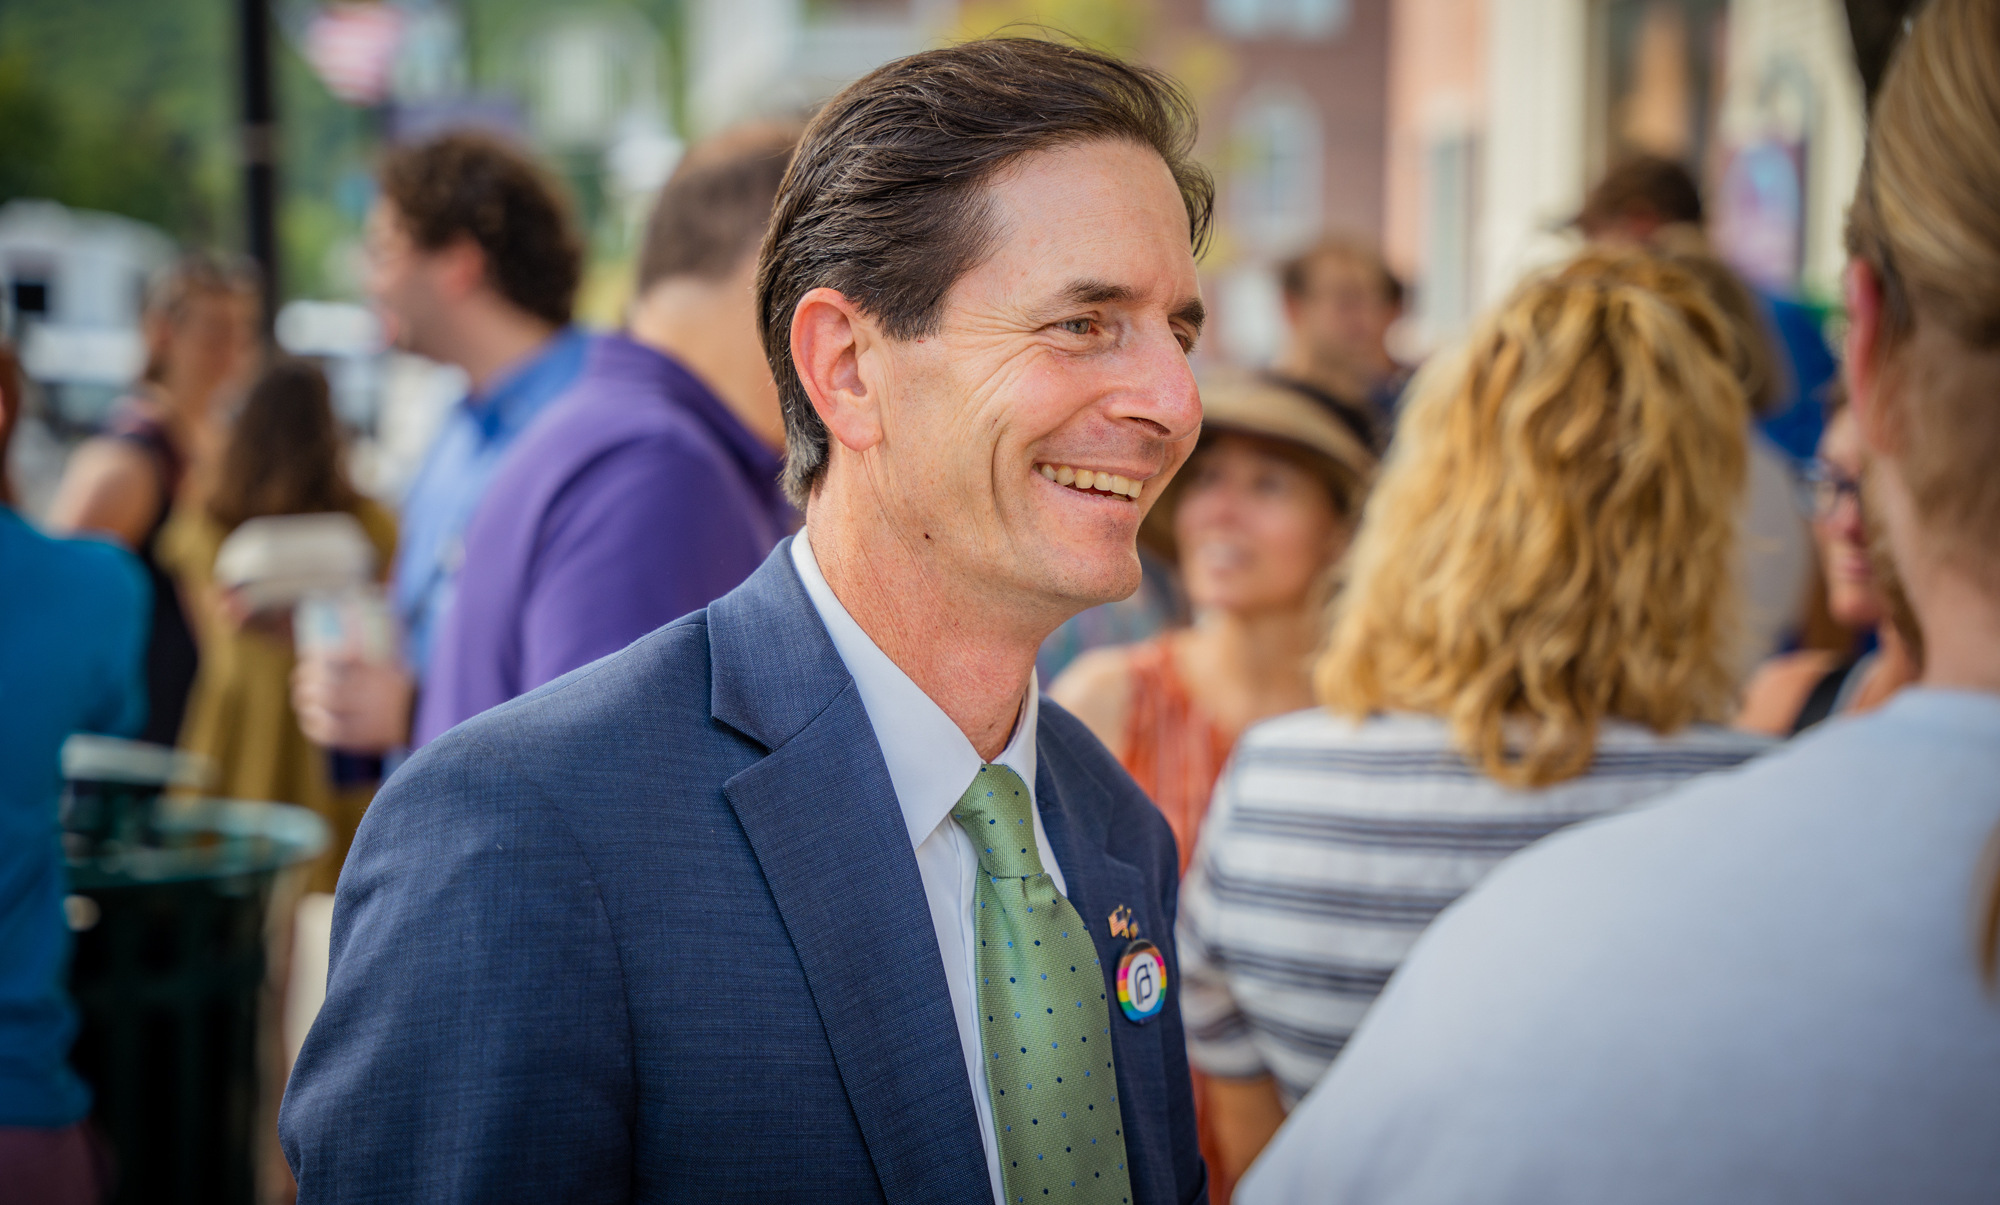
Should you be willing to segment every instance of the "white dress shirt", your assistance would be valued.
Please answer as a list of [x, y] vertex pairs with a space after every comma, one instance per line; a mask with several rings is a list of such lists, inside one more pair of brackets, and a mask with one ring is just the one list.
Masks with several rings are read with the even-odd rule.
[[[950, 814], [984, 762], [958, 726], [855, 622], [827, 583], [812, 552], [806, 530], [795, 535], [790, 552], [805, 589], [856, 686], [884, 758], [909, 835], [928, 902], [963, 1052], [995, 1201], [1004, 1201], [998, 1146], [985, 1070], [978, 1007], [973, 907], [978, 861], [971, 841]], [[1010, 742], [994, 762], [1018, 773], [1035, 803], [1038, 687], [1033, 674]], [[1031, 810], [1036, 848], [1057, 889], [1067, 895], [1065, 879], [1049, 844], [1036, 804]]]

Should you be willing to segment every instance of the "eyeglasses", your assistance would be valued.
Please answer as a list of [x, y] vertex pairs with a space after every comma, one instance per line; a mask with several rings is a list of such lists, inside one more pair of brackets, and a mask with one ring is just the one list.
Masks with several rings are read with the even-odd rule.
[[1861, 500], [1861, 482], [1838, 467], [1822, 459], [1815, 459], [1805, 469], [1805, 481], [1813, 515], [1822, 520], [1829, 518], [1837, 511], [1843, 501], [1852, 501], [1858, 508]]

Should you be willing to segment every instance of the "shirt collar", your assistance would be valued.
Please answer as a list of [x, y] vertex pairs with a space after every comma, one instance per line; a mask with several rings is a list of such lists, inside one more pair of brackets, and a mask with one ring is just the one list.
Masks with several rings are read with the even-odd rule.
[[489, 441], [523, 427], [540, 409], [576, 376], [588, 345], [588, 336], [573, 327], [563, 327], [532, 352], [496, 376], [485, 390], [468, 394], [461, 404], [479, 427], [482, 438]]
[[[854, 681], [887, 765], [913, 848], [923, 843], [951, 812], [984, 763], [972, 744], [946, 713], [878, 647], [842, 605], [822, 575], [804, 529], [793, 538], [790, 554], [806, 592]], [[1037, 763], [1038, 681], [1031, 670], [1030, 683], [1009, 744], [993, 762], [1012, 769], [1029, 787], [1031, 806], [1034, 802]]]
[[783, 465], [782, 454], [763, 442], [722, 402], [705, 381], [673, 355], [622, 333], [600, 337], [592, 350], [587, 371], [591, 377], [639, 381], [649, 385], [710, 430], [744, 468], [748, 476], [774, 491]]

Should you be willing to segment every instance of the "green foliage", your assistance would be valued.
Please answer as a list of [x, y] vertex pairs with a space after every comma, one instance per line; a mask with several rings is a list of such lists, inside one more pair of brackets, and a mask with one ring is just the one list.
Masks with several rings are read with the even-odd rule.
[[137, 111], [121, 116], [102, 107], [76, 109], [60, 104], [57, 90], [38, 77], [25, 56], [12, 51], [0, 60], [0, 201], [20, 197], [50, 198], [75, 207], [118, 212], [159, 226], [185, 241], [208, 242], [225, 225], [220, 211], [229, 199], [202, 176], [198, 140], [170, 127], [155, 112]]
[[363, 206], [378, 136], [374, 114], [342, 103], [331, 94], [294, 47], [280, 37], [274, 56], [280, 129], [280, 247], [282, 292], [289, 297], [328, 298], [352, 294], [354, 282], [329, 271], [329, 258], [359, 238], [365, 215]]
[[[238, 73], [234, 4], [223, 0], [0, 0], [0, 202], [17, 197], [50, 198], [71, 206], [115, 212], [155, 224], [185, 245], [242, 247], [241, 166], [237, 151]], [[282, 288], [287, 296], [340, 296], [353, 285], [330, 267], [359, 235], [381, 132], [379, 114], [346, 105], [332, 96], [282, 33], [274, 45], [280, 153]], [[458, 0], [474, 90], [509, 90], [509, 63], [538, 19], [580, 4], [637, 8], [663, 33], [663, 83], [675, 113], [680, 111], [681, 0]], [[556, 165], [568, 179], [599, 245], [612, 218], [602, 202], [598, 163], [573, 155]], [[279, 21], [301, 20], [310, 6], [286, 0], [269, 0]]]
[[237, 237], [231, 122], [229, 6], [200, 0], [9, 0], [0, 7], [0, 197], [45, 196], [73, 206], [117, 212], [156, 224], [190, 243], [231, 242]]

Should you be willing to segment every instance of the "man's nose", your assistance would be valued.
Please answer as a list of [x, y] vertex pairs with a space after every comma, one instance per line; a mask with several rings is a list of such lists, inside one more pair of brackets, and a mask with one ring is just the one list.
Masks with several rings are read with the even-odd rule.
[[1128, 367], [1128, 388], [1122, 391], [1113, 411], [1113, 417], [1146, 425], [1154, 436], [1172, 443], [1192, 436], [1199, 429], [1202, 411], [1197, 385], [1185, 351], [1170, 332], [1136, 346]]

